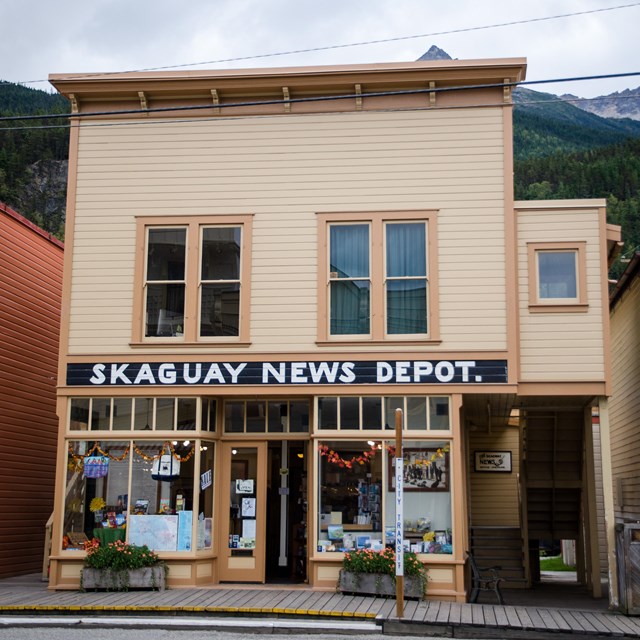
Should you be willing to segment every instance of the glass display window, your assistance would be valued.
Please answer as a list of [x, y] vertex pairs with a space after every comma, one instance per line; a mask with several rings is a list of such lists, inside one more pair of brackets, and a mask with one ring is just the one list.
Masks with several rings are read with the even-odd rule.
[[317, 552], [340, 551], [347, 551], [359, 548], [383, 549], [382, 512], [382, 473], [385, 454], [380, 444], [372, 441], [325, 441], [318, 444], [319, 464], [319, 506]]
[[201, 496], [203, 518], [212, 517], [212, 490], [201, 481], [199, 494], [195, 494], [194, 474], [196, 448], [205, 456], [204, 460], [213, 482], [213, 444], [189, 440], [155, 441], [90, 441], [70, 440], [68, 444], [67, 468], [63, 522], [63, 550], [82, 550], [86, 541], [96, 539], [102, 544], [119, 540], [138, 545], [146, 544], [155, 551], [192, 551], [193, 516], [197, 501]]
[[[417, 553], [452, 554], [452, 508], [450, 443], [446, 441], [404, 441], [403, 446], [403, 511], [404, 521], [403, 536], [404, 544]], [[395, 544], [395, 475], [392, 470], [394, 457], [388, 456], [387, 479], [385, 497], [385, 539], [387, 544]]]

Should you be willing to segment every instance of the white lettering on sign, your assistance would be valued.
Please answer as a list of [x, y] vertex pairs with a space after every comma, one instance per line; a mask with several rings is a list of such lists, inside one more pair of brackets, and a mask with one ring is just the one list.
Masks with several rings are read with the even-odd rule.
[[244, 385], [248, 386], [265, 385], [411, 384], [469, 384], [482, 382], [500, 384], [508, 383], [507, 362], [502, 360], [477, 361], [473, 360], [405, 360], [401, 361], [344, 361], [246, 362], [149, 362], [73, 364], [67, 365], [67, 384], [72, 386], [91, 385], [131, 386], [146, 385]]
[[207, 488], [212, 485], [212, 472], [213, 471], [209, 470], [201, 474], [201, 490], [203, 491]]
[[404, 473], [403, 474], [404, 461], [402, 457], [395, 459], [396, 512], [395, 526], [396, 548], [396, 576], [404, 576], [404, 566], [403, 529], [404, 525], [403, 512], [403, 495]]

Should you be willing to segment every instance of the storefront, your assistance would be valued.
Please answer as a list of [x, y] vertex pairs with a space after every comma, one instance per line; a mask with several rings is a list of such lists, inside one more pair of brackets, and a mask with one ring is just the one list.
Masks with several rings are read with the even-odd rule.
[[[76, 587], [83, 554], [82, 543], [88, 539], [148, 544], [169, 563], [169, 583], [177, 586], [231, 582], [284, 583], [307, 582], [318, 588], [334, 588], [344, 552], [356, 549], [380, 550], [394, 545], [395, 491], [391, 466], [395, 453], [394, 426], [396, 408], [403, 410], [405, 474], [404, 541], [430, 568], [430, 594], [460, 599], [465, 543], [462, 449], [459, 420], [461, 395], [442, 392], [424, 396], [416, 386], [422, 376], [442, 376], [466, 384], [484, 375], [491, 379], [506, 375], [503, 363], [427, 361], [343, 361], [305, 363], [306, 373], [337, 379], [342, 374], [361, 391], [369, 379], [411, 376], [412, 383], [369, 386], [367, 395], [352, 395], [349, 383], [309, 384], [301, 380], [297, 389], [288, 388], [288, 395], [275, 395], [271, 377], [303, 376], [302, 363], [112, 363], [69, 364], [68, 371], [69, 397], [61, 401], [66, 419], [63, 451], [67, 468], [59, 530], [63, 533], [61, 554], [53, 558], [55, 588]], [[260, 370], [259, 397], [238, 387], [221, 389], [223, 384], [239, 385], [243, 375], [255, 377]], [[207, 388], [195, 384], [187, 390], [182, 384], [185, 375], [204, 377], [213, 370], [221, 373]]]

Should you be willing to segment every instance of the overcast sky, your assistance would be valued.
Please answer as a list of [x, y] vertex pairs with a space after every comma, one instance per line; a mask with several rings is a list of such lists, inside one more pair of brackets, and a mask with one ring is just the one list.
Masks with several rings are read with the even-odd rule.
[[[527, 81], [640, 71], [640, 3], [629, 0], [441, 0], [141, 0], [0, 0], [0, 79], [18, 82], [46, 79], [50, 73], [127, 71], [156, 67], [200, 69], [295, 66], [406, 61], [416, 60], [434, 43], [454, 58], [469, 59], [524, 56], [528, 61]], [[640, 76], [626, 78], [535, 86], [530, 88], [557, 94], [568, 93], [589, 97], [640, 86]], [[238, 61], [214, 63], [222, 59], [260, 55], [435, 33], [419, 38]], [[502, 27], [479, 29], [486, 26], [630, 4], [635, 6], [609, 11]], [[48, 82], [39, 82], [30, 86], [49, 90]], [[460, 33], [441, 34], [452, 30], [476, 29]]]

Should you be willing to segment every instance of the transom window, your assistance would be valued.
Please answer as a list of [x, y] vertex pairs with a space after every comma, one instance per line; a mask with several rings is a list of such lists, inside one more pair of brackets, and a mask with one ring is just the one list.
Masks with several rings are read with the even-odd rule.
[[321, 232], [326, 238], [327, 246], [321, 266], [324, 273], [321, 285], [326, 291], [326, 329], [321, 329], [319, 337], [330, 339], [378, 340], [387, 339], [435, 339], [437, 322], [430, 303], [433, 293], [431, 273], [435, 260], [430, 251], [430, 234], [435, 233], [435, 214], [431, 212], [410, 212], [391, 214], [368, 214], [361, 218], [344, 214], [324, 214], [320, 216]]
[[229, 400], [224, 403], [224, 433], [305, 433], [309, 431], [309, 400], [268, 400]]
[[405, 428], [409, 430], [425, 431], [430, 430], [450, 430], [450, 420], [449, 397], [445, 396], [393, 396], [389, 397], [371, 396], [358, 397], [344, 396], [331, 396], [317, 398], [317, 421], [319, 430], [387, 430], [395, 428], [395, 409], [402, 409], [405, 417]]
[[171, 430], [195, 430], [197, 426], [197, 398], [179, 398], [173, 397], [141, 398], [121, 397], [123, 398], [96, 397], [92, 398], [71, 398], [69, 425], [70, 431], [88, 431]]
[[[208, 341], [244, 341], [248, 340], [249, 314], [249, 240], [251, 228], [251, 216], [214, 216], [203, 218], [192, 218], [185, 222], [176, 218], [162, 222], [155, 222], [162, 219], [140, 219], [139, 232], [144, 239], [144, 252], [139, 267], [141, 278], [141, 299], [135, 301], [135, 313], [143, 317], [142, 327], [134, 322], [134, 340], [183, 342]], [[173, 219], [180, 221], [170, 225]]]

